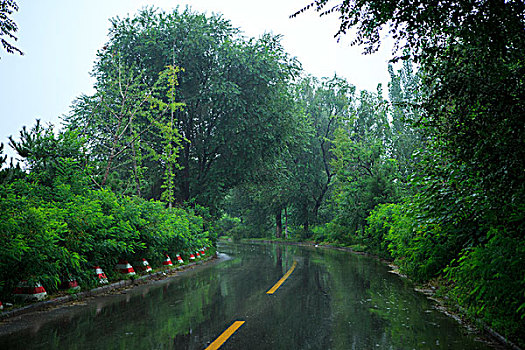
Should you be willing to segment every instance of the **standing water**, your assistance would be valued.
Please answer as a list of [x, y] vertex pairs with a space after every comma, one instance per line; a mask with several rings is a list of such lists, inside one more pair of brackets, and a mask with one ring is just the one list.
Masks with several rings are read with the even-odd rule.
[[[220, 349], [473, 349], [491, 349], [488, 345], [478, 340], [452, 319], [435, 310], [432, 303], [414, 290], [410, 283], [388, 272], [388, 268], [374, 259], [345, 252], [325, 249], [267, 244], [244, 244], [224, 243], [219, 246], [221, 259], [163, 281], [139, 287], [121, 294], [99, 297], [66, 307], [16, 318], [0, 324], [0, 349], [204, 349], [236, 320], [246, 321], [224, 344]], [[265, 294], [297, 261], [297, 266], [273, 295]]]

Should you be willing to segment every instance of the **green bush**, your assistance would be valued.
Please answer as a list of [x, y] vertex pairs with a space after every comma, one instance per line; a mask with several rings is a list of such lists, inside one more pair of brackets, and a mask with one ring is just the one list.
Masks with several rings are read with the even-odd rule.
[[350, 230], [347, 226], [342, 225], [335, 222], [330, 222], [323, 225], [314, 226], [312, 229], [313, 235], [312, 237], [315, 242], [322, 243], [331, 243], [347, 245], [354, 244], [355, 240], [352, 237]]
[[[40, 281], [49, 292], [55, 291], [61, 281], [74, 277], [83, 285], [92, 286], [97, 284], [92, 267], [101, 266], [109, 278], [120, 278], [114, 268], [119, 259], [124, 259], [134, 263], [145, 257], [153, 266], [160, 266], [165, 254], [174, 254], [192, 251], [212, 243], [214, 228], [208, 209], [195, 204], [187, 208], [166, 208], [166, 204], [158, 201], [148, 201], [139, 197], [118, 195], [108, 189], [93, 189], [81, 141], [75, 132], [67, 131], [56, 135], [51, 128], [45, 128], [38, 124], [29, 131], [22, 129], [20, 142], [10, 141], [14, 149], [24, 158], [25, 172], [19, 166], [10, 171], [17, 176], [0, 176], [0, 238], [2, 243], [0, 247], [0, 299], [6, 300], [20, 280]], [[0, 163], [6, 160], [0, 153]], [[9, 175], [7, 171], [2, 171], [3, 175]]]
[[367, 247], [367, 251], [380, 256], [388, 258], [392, 256], [388, 248], [390, 242], [387, 238], [395, 222], [394, 214], [399, 219], [400, 205], [398, 204], [381, 204], [376, 206], [367, 219], [368, 225], [365, 230], [365, 234], [361, 238], [362, 243]]
[[225, 213], [220, 219], [218, 223], [218, 227], [220, 231], [219, 236], [227, 235], [231, 235], [231, 231], [241, 224], [241, 220], [237, 217], [233, 217]]
[[[376, 207], [367, 220], [368, 224], [363, 241], [371, 252], [380, 252], [389, 254], [409, 277], [418, 281], [427, 281], [441, 275], [449, 290], [445, 292], [471, 315], [486, 322], [509, 338], [521, 344], [525, 344], [525, 337], [523, 333], [525, 326], [525, 276], [523, 267], [525, 259], [525, 245], [522, 236], [516, 234], [514, 229], [508, 230], [502, 227], [483, 230], [483, 226], [477, 226], [460, 215], [455, 216], [455, 220], [436, 220], [434, 216], [425, 214], [425, 206], [415, 198], [403, 203], [380, 205]], [[511, 216], [507, 216], [507, 226], [515, 219]]]
[[162, 202], [149, 201], [136, 197], [121, 197], [108, 190], [88, 190], [82, 195], [60, 195], [61, 201], [46, 201], [40, 198], [42, 186], [14, 183], [0, 185], [0, 239], [5, 243], [0, 246], [0, 276], [2, 291], [0, 297], [5, 299], [20, 280], [25, 279], [41, 281], [49, 292], [55, 291], [60, 282], [70, 276], [74, 276], [85, 285], [94, 285], [92, 266], [97, 265], [101, 266], [109, 277], [117, 277], [114, 267], [120, 258], [133, 262], [145, 257], [153, 265], [160, 265], [164, 253], [176, 254], [210, 245], [209, 232], [203, 230], [203, 219], [191, 210], [180, 208], [167, 209]]
[[489, 234], [490, 240], [484, 245], [464, 250], [460, 258], [453, 262], [446, 272], [453, 285], [451, 293], [460, 305], [467, 309], [470, 314], [483, 319], [502, 332], [504, 336], [516, 339], [518, 343], [525, 344], [525, 295], [525, 276], [523, 272], [523, 265], [525, 261], [525, 245], [522, 238], [518, 239], [509, 237], [503, 232], [493, 229]]
[[248, 228], [244, 225], [240, 225], [233, 227], [231, 231], [230, 232], [230, 236], [231, 236], [233, 240], [238, 241], [244, 238], [248, 238], [249, 237], [248, 232]]
[[469, 235], [460, 225], [456, 226], [451, 224], [441, 223], [421, 212], [419, 203], [407, 201], [402, 203], [378, 205], [367, 219], [368, 225], [364, 234], [360, 239], [363, 244], [367, 246], [368, 251], [386, 258], [394, 258], [396, 263], [400, 266], [401, 270], [415, 280], [424, 281], [438, 276], [459, 253], [464, 245], [465, 237]]

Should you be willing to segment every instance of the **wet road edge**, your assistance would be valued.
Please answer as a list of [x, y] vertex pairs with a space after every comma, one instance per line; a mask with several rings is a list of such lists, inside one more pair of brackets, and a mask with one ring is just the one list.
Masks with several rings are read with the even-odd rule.
[[152, 282], [165, 279], [172, 277], [178, 272], [184, 271], [194, 267], [211, 261], [217, 259], [217, 252], [215, 254], [195, 262], [189, 264], [161, 270], [132, 279], [121, 280], [110, 284], [99, 287], [86, 291], [59, 297], [44, 301], [38, 302], [22, 307], [0, 313], [0, 321], [4, 321], [10, 318], [32, 312], [39, 311], [46, 309], [53, 309], [69, 302], [76, 302], [86, 298], [94, 297], [104, 293], [108, 293], [126, 288], [128, 289], [144, 285]]
[[[435, 308], [439, 311], [452, 318], [469, 331], [473, 331], [479, 335], [484, 337], [486, 342], [498, 349], [502, 346], [506, 349], [519, 350], [524, 350], [477, 318], [473, 320], [466, 315], [466, 311], [459, 306], [456, 306], [456, 311], [452, 310], [445, 302], [434, 296], [434, 291], [418, 286], [414, 282], [414, 290], [425, 295], [429, 299], [436, 303]], [[399, 267], [394, 265], [392, 261], [384, 259], [369, 253], [355, 250], [349, 247], [330, 245], [317, 244], [312, 242], [282, 241], [278, 240], [258, 240], [244, 239], [240, 241], [242, 242], [254, 244], [263, 243], [278, 244], [307, 247], [324, 248], [342, 251], [346, 251], [358, 255], [364, 255], [380, 261], [392, 269], [390, 272], [396, 274], [401, 278], [410, 280], [409, 276], [399, 273]]]

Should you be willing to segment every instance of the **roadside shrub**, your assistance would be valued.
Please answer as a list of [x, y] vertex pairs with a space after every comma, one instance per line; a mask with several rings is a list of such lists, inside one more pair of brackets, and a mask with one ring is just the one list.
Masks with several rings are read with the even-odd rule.
[[191, 210], [180, 208], [167, 209], [162, 202], [149, 201], [136, 197], [122, 197], [108, 190], [88, 190], [81, 195], [63, 193], [60, 197], [62, 201], [46, 201], [40, 197], [42, 192], [40, 186], [21, 181], [25, 183], [0, 184], [0, 238], [3, 243], [0, 247], [0, 297], [5, 300], [19, 281], [24, 279], [40, 281], [49, 292], [55, 291], [61, 281], [72, 275], [85, 285], [94, 285], [92, 266], [97, 265], [101, 266], [109, 277], [117, 276], [113, 268], [119, 259], [126, 259], [132, 262], [144, 257], [153, 265], [160, 265], [164, 253], [175, 254], [184, 250], [192, 250], [210, 245], [209, 232], [203, 230], [203, 219]]
[[60, 208], [54, 203], [41, 204], [33, 202], [25, 196], [20, 197], [15, 194], [12, 186], [0, 185], [0, 242], [0, 278], [3, 293], [9, 293], [21, 279], [38, 280], [45, 284], [50, 291], [55, 290], [64, 271], [78, 270], [84, 260], [78, 253], [68, 250], [64, 243], [64, 234], [67, 230], [67, 226], [63, 220], [64, 210]]
[[472, 248], [468, 248], [463, 251], [459, 259], [453, 261], [450, 267], [446, 269], [446, 275], [451, 281], [453, 286], [451, 293], [455, 298], [460, 306], [464, 307], [473, 316], [484, 319], [505, 336], [515, 340], [522, 345], [525, 344], [525, 286], [525, 276], [523, 266], [525, 259], [525, 245], [522, 239], [510, 238], [504, 233], [493, 228], [489, 234], [490, 240], [484, 245]]
[[237, 217], [232, 217], [226, 213], [222, 215], [222, 216], [218, 222], [218, 227], [220, 231], [218, 236], [222, 236], [226, 235], [227, 236], [231, 235], [231, 231], [236, 227], [240, 225], [241, 225], [241, 219]]
[[388, 238], [387, 238], [391, 229], [395, 222], [394, 213], [396, 213], [398, 219], [401, 209], [401, 205], [397, 204], [380, 204], [374, 208], [367, 219], [368, 226], [365, 229], [365, 233], [361, 238], [362, 243], [367, 247], [366, 250], [381, 257], [389, 258], [392, 257], [388, 248], [390, 242]]
[[352, 236], [350, 230], [347, 226], [342, 225], [335, 222], [330, 222], [323, 225], [314, 226], [312, 229], [313, 234], [312, 238], [315, 242], [322, 243], [324, 242], [329, 243], [341, 244], [348, 245], [356, 243]]
[[368, 225], [363, 235], [359, 237], [360, 242], [366, 246], [368, 251], [386, 258], [393, 258], [400, 267], [402, 271], [415, 280], [420, 281], [428, 280], [441, 274], [451, 261], [456, 258], [461, 250], [470, 231], [466, 232], [461, 225], [454, 225], [447, 223], [442, 223], [424, 215], [420, 209], [420, 205], [415, 202], [406, 202], [395, 204], [383, 204], [376, 206], [367, 219]]
[[327, 241], [328, 241], [329, 235], [326, 228], [326, 225], [317, 225], [313, 227], [312, 228], [312, 237], [313, 241], [317, 243], [321, 243]]
[[245, 238], [249, 237], [248, 232], [248, 228], [244, 225], [241, 224], [232, 228], [231, 232], [230, 230], [230, 235], [233, 240], [238, 241], [244, 238]]

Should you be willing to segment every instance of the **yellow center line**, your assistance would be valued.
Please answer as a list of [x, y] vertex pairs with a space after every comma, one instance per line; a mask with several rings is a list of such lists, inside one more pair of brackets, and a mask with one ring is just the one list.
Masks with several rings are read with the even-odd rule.
[[246, 321], [236, 321], [227, 329], [213, 342], [204, 350], [214, 350], [219, 349], [226, 340], [237, 331], [237, 329], [241, 327], [245, 322]]
[[294, 261], [292, 266], [288, 271], [272, 288], [265, 293], [268, 294], [273, 294], [291, 274], [294, 270], [297, 265], [297, 263], [298, 262]]

